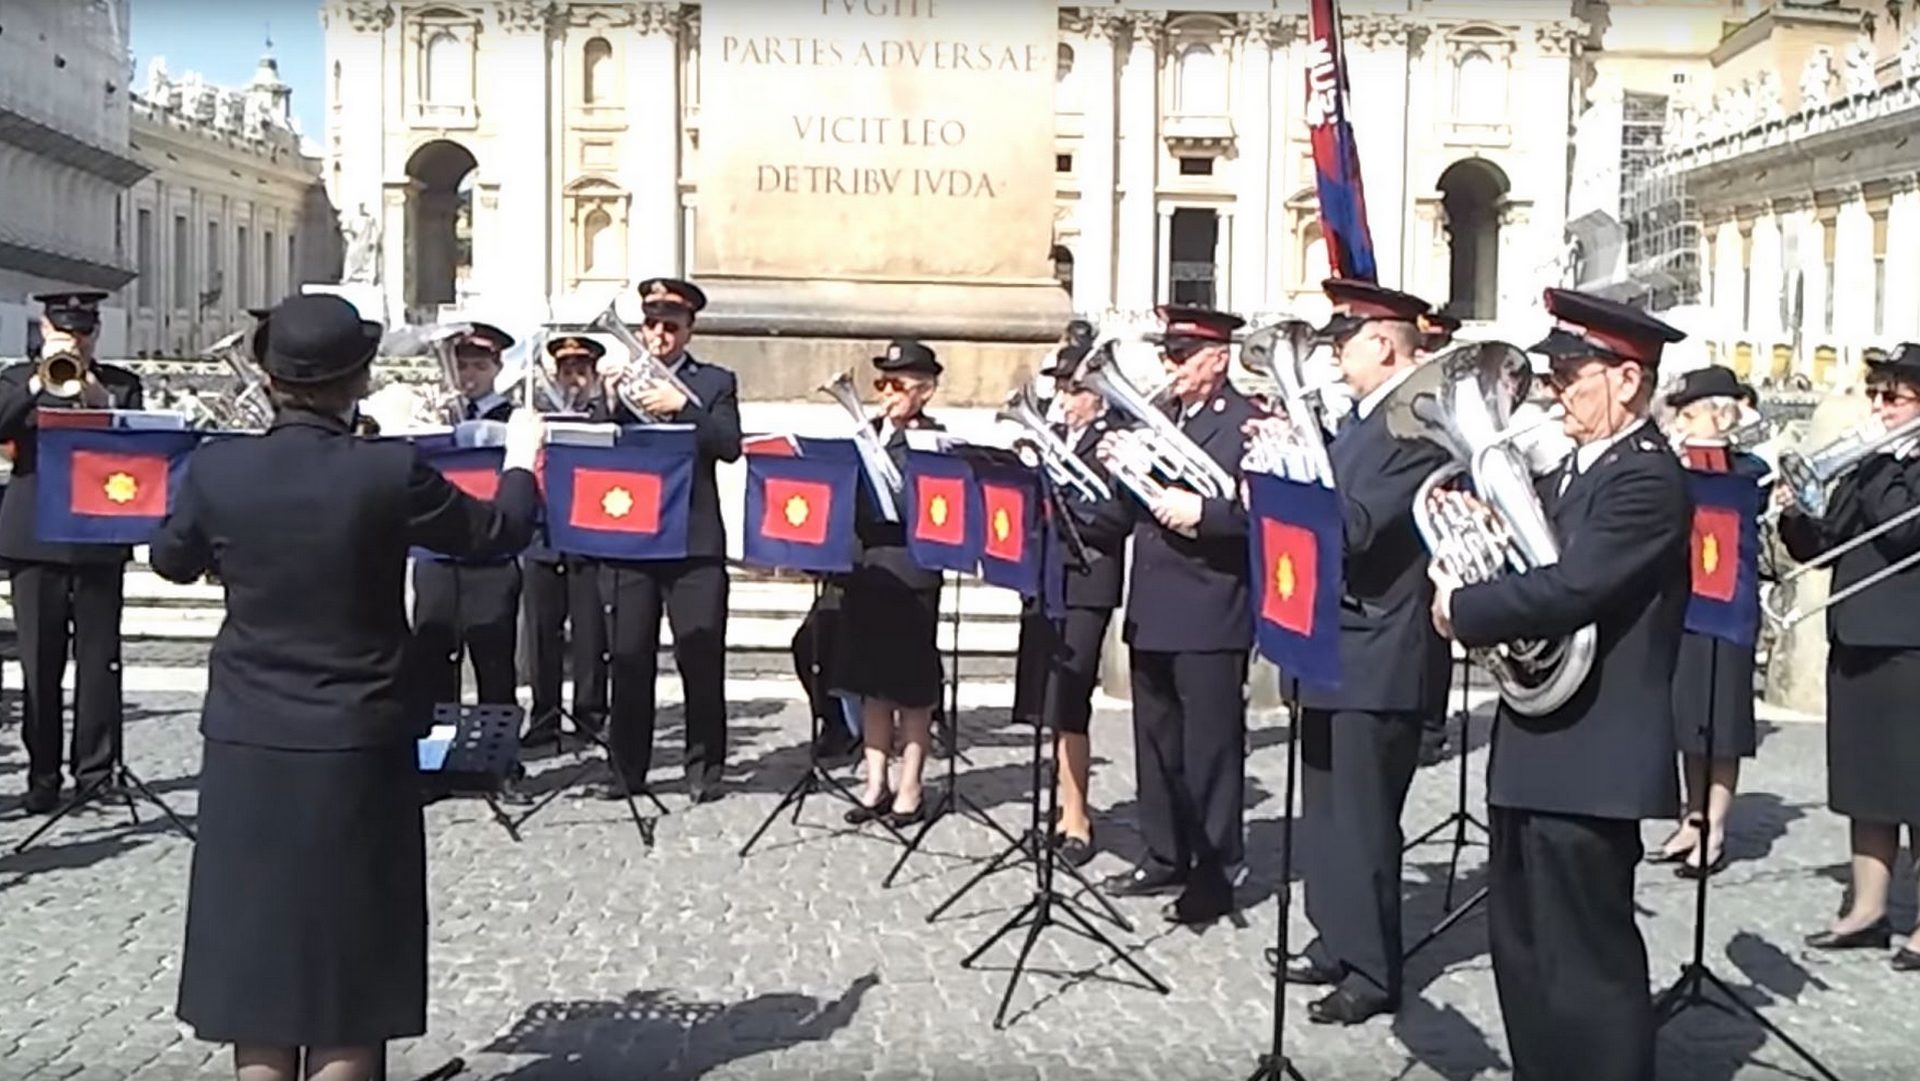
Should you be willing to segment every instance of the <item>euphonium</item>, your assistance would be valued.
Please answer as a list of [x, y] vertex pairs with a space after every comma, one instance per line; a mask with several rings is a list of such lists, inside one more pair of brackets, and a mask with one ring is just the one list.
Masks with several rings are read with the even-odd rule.
[[1246, 470], [1275, 474], [1301, 482], [1331, 486], [1334, 478], [1326, 446], [1322, 415], [1314, 400], [1332, 383], [1307, 384], [1304, 366], [1312, 350], [1318, 332], [1304, 321], [1290, 319], [1256, 330], [1246, 337], [1241, 351], [1242, 363], [1252, 371], [1270, 377], [1276, 388], [1275, 416], [1257, 423], [1242, 466]]
[[898, 497], [904, 490], [904, 478], [881, 442], [855, 389], [851, 374], [844, 371], [818, 389], [832, 398], [846, 410], [854, 421], [854, 440], [868, 476], [891, 496], [891, 501], [883, 501], [883, 512], [891, 511], [889, 521], [896, 517]]
[[1117, 478], [1143, 499], [1152, 499], [1164, 486], [1151, 475], [1157, 473], [1166, 480], [1181, 483], [1205, 498], [1238, 498], [1238, 486], [1233, 477], [1186, 436], [1162, 410], [1157, 397], [1144, 394], [1121, 373], [1114, 361], [1114, 341], [1109, 339], [1089, 354], [1082, 369], [1081, 384], [1141, 427], [1113, 434], [1115, 447], [1123, 452], [1111, 462]]
[[614, 384], [613, 391], [627, 409], [646, 423], [661, 423], [666, 419], [650, 414], [639, 402], [639, 394], [649, 387], [664, 384], [677, 389], [691, 404], [702, 405], [698, 396], [635, 337], [618, 314], [616, 304], [612, 300], [587, 328], [591, 332], [603, 333], [613, 338], [629, 352], [629, 363]]
[[206, 350], [205, 357], [223, 362], [228, 368], [228, 384], [201, 404], [214, 427], [235, 431], [265, 431], [272, 423], [274, 412], [265, 377], [253, 359], [251, 341], [255, 330], [243, 330], [224, 337]]
[[[1416, 526], [1437, 567], [1467, 585], [1553, 564], [1559, 557], [1558, 544], [1535, 492], [1527, 462], [1513, 443], [1512, 408], [1524, 397], [1531, 375], [1526, 354], [1504, 342], [1479, 342], [1459, 344], [1429, 359], [1390, 394], [1385, 404], [1389, 429], [1396, 438], [1426, 440], [1451, 453], [1453, 461], [1429, 474], [1416, 493], [1413, 510]], [[1509, 707], [1530, 717], [1550, 713], [1568, 701], [1588, 678], [1597, 650], [1597, 630], [1589, 624], [1563, 640], [1519, 641], [1469, 650], [1469, 657], [1492, 673]], [[1474, 496], [1444, 485], [1463, 474], [1471, 479]]]
[[86, 364], [83, 358], [76, 352], [61, 350], [43, 356], [39, 362], [37, 373], [43, 391], [57, 398], [77, 398], [83, 390]]
[[996, 417], [1019, 425], [1026, 433], [1020, 442], [1032, 447], [1057, 487], [1072, 490], [1088, 502], [1101, 502], [1111, 498], [1111, 489], [1098, 474], [1055, 434], [1036, 402], [1030, 382], [1024, 380], [1010, 396], [1004, 409]]

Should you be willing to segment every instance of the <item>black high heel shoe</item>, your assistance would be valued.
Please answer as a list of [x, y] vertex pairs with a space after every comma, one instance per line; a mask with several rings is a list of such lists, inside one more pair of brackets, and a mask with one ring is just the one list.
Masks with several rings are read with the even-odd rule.
[[893, 798], [891, 790], [883, 789], [875, 803], [870, 805], [862, 803], [847, 811], [842, 818], [847, 824], [856, 826], [877, 820], [891, 813], [890, 809]]
[[1868, 926], [1852, 932], [1842, 933], [1827, 930], [1808, 935], [1803, 941], [1809, 948], [1834, 951], [1860, 949], [1885, 949], [1891, 944], [1891, 929], [1883, 918]]

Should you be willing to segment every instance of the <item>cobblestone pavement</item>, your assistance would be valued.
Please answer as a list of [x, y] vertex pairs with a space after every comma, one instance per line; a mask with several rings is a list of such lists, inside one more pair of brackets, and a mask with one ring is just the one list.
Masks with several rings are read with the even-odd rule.
[[[1042, 974], [1021, 985], [1007, 1031], [990, 1027], [1014, 944], [1002, 943], [972, 972], [958, 962], [1027, 896], [1032, 877], [1019, 871], [992, 878], [934, 924], [925, 917], [999, 840], [964, 818], [943, 821], [892, 889], [880, 882], [899, 849], [877, 832], [851, 833], [830, 798], [810, 800], [797, 827], [782, 819], [747, 859], [736, 850], [803, 767], [804, 714], [792, 702], [735, 701], [733, 789], [726, 800], [690, 810], [677, 782], [677, 714], [662, 726], [664, 817], [654, 852], [644, 851], [622, 805], [564, 797], [526, 824], [517, 844], [472, 800], [437, 803], [428, 812], [434, 909], [430, 1035], [392, 1048], [393, 1078], [409, 1078], [460, 1054], [474, 1077], [532, 1079], [730, 1078], [1237, 1079], [1252, 1072], [1269, 1034], [1271, 987], [1260, 954], [1272, 941], [1286, 730], [1275, 721], [1255, 728], [1248, 847], [1255, 856], [1240, 918], [1196, 933], [1160, 925], [1155, 902], [1127, 902], [1141, 961], [1173, 985], [1166, 997], [1145, 990], [1078, 937], [1050, 930], [1035, 953]], [[226, 1073], [225, 1054], [192, 1038], [172, 1016], [190, 846], [144, 814], [134, 828], [119, 810], [84, 813], [20, 856], [10, 852], [31, 826], [16, 807], [23, 763], [16, 730], [0, 735], [0, 946], [10, 978], [0, 982], [0, 1079], [204, 1078]], [[1824, 809], [1822, 730], [1815, 724], [1770, 725], [1735, 812], [1731, 868], [1717, 880], [1709, 961], [1743, 995], [1853, 1081], [1913, 1077], [1917, 983], [1892, 973], [1879, 953], [1818, 957], [1797, 944], [1840, 900], [1845, 825]], [[1406, 1009], [1350, 1031], [1306, 1024], [1304, 991], [1290, 993], [1289, 1045], [1307, 1078], [1499, 1078], [1509, 1073], [1480, 920], [1473, 916], [1415, 960]], [[1662, 1036], [1661, 1081], [1728, 1081], [1809, 1075], [1782, 1046], [1747, 1025], [1698, 1010]], [[151, 693], [135, 700], [126, 737], [130, 764], [184, 815], [194, 813], [194, 697]], [[995, 710], [967, 714], [961, 787], [1011, 829], [1025, 822], [1028, 735]], [[1130, 851], [1131, 747], [1124, 715], [1104, 712], [1095, 723], [1101, 874], [1118, 869]], [[1692, 890], [1662, 868], [1646, 868], [1639, 893], [1657, 980], [1671, 979], [1689, 946]], [[1421, 847], [1408, 865], [1409, 932], [1428, 926], [1440, 911], [1448, 847]], [[1422, 770], [1405, 819], [1411, 833], [1443, 818], [1454, 805], [1455, 764]], [[536, 764], [535, 787], [557, 783], [570, 758]], [[1468, 763], [1477, 810], [1484, 730]], [[1462, 890], [1474, 888], [1482, 853], [1472, 849]], [[1296, 943], [1308, 932], [1296, 904]], [[1898, 926], [1912, 920], [1910, 888]]]

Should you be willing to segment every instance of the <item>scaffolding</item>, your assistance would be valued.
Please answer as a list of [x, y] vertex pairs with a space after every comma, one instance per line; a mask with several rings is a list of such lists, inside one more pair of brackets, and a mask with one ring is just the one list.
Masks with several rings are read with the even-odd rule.
[[1654, 311], [1698, 302], [1700, 298], [1699, 218], [1683, 175], [1662, 162], [1668, 125], [1669, 97], [1632, 92], [1625, 94], [1621, 138], [1621, 182], [1629, 277]]

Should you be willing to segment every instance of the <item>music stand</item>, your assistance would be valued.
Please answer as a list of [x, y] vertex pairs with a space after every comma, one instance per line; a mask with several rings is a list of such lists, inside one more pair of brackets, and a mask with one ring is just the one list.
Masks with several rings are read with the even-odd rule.
[[197, 839], [193, 829], [135, 773], [125, 764], [121, 746], [122, 734], [116, 730], [113, 736], [115, 743], [113, 761], [108, 771], [80, 788], [45, 821], [12, 849], [16, 855], [24, 852], [68, 815], [93, 801], [118, 795], [124, 800], [132, 827], [141, 825], [134, 799], [135, 794], [158, 809], [169, 824], [192, 843]]
[[1277, 891], [1277, 929], [1274, 949], [1279, 962], [1274, 966], [1272, 1022], [1269, 1049], [1247, 1081], [1307, 1081], [1285, 1052], [1286, 983], [1284, 965], [1290, 953], [1290, 923], [1293, 855], [1294, 807], [1302, 730], [1297, 683], [1288, 680], [1287, 703], [1290, 727], [1283, 799], [1280, 875]]
[[1476, 828], [1483, 838], [1491, 836], [1488, 826], [1468, 810], [1467, 799], [1469, 782], [1468, 757], [1470, 748], [1471, 714], [1470, 692], [1474, 665], [1463, 657], [1459, 667], [1462, 673], [1459, 708], [1455, 716], [1459, 723], [1459, 742], [1457, 750], [1457, 800], [1455, 809], [1444, 819], [1403, 846], [1403, 854], [1428, 842], [1451, 828], [1453, 832], [1446, 882], [1442, 904], [1443, 916], [1426, 934], [1403, 953], [1403, 961], [1412, 957], [1464, 918], [1487, 898], [1487, 888], [1480, 888], [1457, 908], [1452, 904], [1463, 850], [1478, 842], [1468, 839], [1468, 827]]
[[417, 743], [419, 770], [429, 779], [425, 785], [434, 795], [480, 795], [487, 803], [495, 819], [518, 841], [517, 827], [498, 802], [503, 787], [519, 768], [518, 737], [523, 711], [518, 705], [441, 703], [435, 705], [432, 719], [434, 728], [452, 727], [453, 732], [445, 741], [426, 736]]

